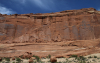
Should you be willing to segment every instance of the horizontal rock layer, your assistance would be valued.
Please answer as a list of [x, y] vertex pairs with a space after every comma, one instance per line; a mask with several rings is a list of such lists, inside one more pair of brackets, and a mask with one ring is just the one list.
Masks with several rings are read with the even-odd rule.
[[100, 11], [98, 11], [93, 8], [84, 8], [86, 9], [74, 10], [68, 10], [60, 12], [52, 13], [36, 14], [31, 14], [33, 13], [27, 14], [23, 14], [19, 15], [19, 14], [10, 15], [6, 15], [0, 14], [0, 39], [2, 43], [7, 42], [5, 43], [16, 42], [52, 42], [50, 41], [55, 42], [61, 41], [78, 40], [87, 40], [96, 39], [100, 38]]

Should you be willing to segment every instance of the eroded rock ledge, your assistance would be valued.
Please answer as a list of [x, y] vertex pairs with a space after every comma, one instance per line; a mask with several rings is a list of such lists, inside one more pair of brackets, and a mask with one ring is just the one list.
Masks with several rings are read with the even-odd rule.
[[16, 14], [12, 15], [0, 14], [0, 42], [3, 43], [13, 43], [20, 42], [18, 43], [23, 42], [38, 42], [36, 43], [45, 42], [57, 42], [64, 41], [81, 40], [87, 40], [96, 39], [100, 38], [100, 11], [95, 10], [97, 9], [91, 8], [83, 8], [85, 9], [75, 10], [69, 10], [58, 12], [52, 13], [48, 13], [40, 14], [42, 13], [34, 14], [33, 13], [27, 14]]

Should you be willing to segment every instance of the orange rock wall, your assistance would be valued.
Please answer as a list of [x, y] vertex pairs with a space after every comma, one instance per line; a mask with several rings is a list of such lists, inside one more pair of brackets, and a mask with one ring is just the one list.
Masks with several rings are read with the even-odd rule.
[[61, 41], [78, 40], [88, 40], [100, 38], [100, 12], [95, 10], [96, 9], [90, 8], [86, 8], [88, 9], [72, 10], [64, 11], [55, 13], [41, 14], [37, 15], [39, 14], [28, 14], [16, 15], [18, 16], [14, 15], [1, 15], [0, 20], [0, 40], [2, 41], [6, 40], [10, 40], [12, 42], [48, 42], [50, 41], [54, 42]]

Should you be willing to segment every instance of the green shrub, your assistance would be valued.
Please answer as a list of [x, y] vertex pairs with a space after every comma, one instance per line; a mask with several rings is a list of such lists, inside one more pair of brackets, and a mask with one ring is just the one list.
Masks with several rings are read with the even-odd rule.
[[82, 60], [85, 60], [86, 58], [82, 56], [80, 56], [78, 57]]
[[36, 61], [33, 62], [36, 63]]
[[77, 59], [79, 62], [80, 58], [78, 57], [76, 57], [75, 60]]
[[78, 63], [86, 63], [86, 61], [82, 60]]
[[97, 56], [94, 56], [94, 58], [97, 58]]
[[89, 63], [91, 62], [86, 62]]
[[47, 58], [51, 58], [51, 57], [50, 53], [47, 57]]
[[33, 55], [33, 58], [34, 56], [39, 63], [40, 58], [37, 56]]
[[21, 55], [20, 58], [23, 58], [23, 55]]
[[88, 58], [92, 58], [90, 55]]
[[20, 62], [22, 60], [20, 58], [16, 58], [16, 61]]
[[77, 58], [79, 56], [75, 55], [71, 55], [71, 57], [76, 57]]
[[6, 57], [5, 59], [6, 61], [10, 61], [10, 58]]
[[83, 60], [83, 63], [85, 63], [87, 62]]

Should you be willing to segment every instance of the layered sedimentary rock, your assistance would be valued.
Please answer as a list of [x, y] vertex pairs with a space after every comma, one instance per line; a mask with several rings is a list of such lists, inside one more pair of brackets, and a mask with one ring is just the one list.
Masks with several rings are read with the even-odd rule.
[[[0, 38], [1, 42], [7, 42], [5, 43], [14, 42], [56, 42], [61, 41], [78, 40], [87, 40], [96, 39], [100, 38], [100, 11], [95, 10], [97, 9], [91, 8], [83, 8], [85, 9], [75, 10], [69, 10], [53, 13], [36, 14], [31, 14], [33, 13], [27, 14], [23, 14], [19, 15], [19, 14], [10, 15], [6, 15], [0, 14]], [[10, 41], [7, 41], [8, 40]]]

